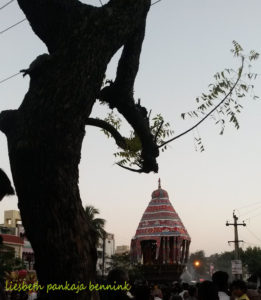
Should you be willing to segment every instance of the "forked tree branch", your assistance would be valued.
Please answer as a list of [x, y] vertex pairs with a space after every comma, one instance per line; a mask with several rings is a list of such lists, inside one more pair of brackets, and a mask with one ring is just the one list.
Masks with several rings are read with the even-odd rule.
[[[106, 131], [111, 134], [111, 135], [114, 139], [117, 145], [118, 146], [122, 149], [124, 150], [128, 150], [128, 146], [126, 142], [127, 138], [123, 137], [118, 131], [117, 129], [107, 122], [103, 120], [95, 118], [88, 118], [86, 122], [86, 125], [97, 127], [102, 129]], [[120, 163], [115, 163], [119, 166], [129, 171], [137, 172], [138, 173], [142, 173], [143, 171], [141, 166], [140, 169], [135, 169], [121, 165]], [[162, 121], [154, 139], [155, 140], [164, 122]]]
[[138, 103], [136, 104], [133, 97], [133, 91], [135, 79], [139, 68], [139, 60], [143, 41], [145, 32], [145, 16], [143, 22], [140, 26], [129, 39], [125, 44], [118, 66], [115, 82], [110, 85], [103, 88], [98, 96], [99, 99], [109, 104], [110, 108], [116, 108], [124, 117], [132, 127], [139, 138], [142, 145], [141, 156], [141, 168], [137, 170], [125, 167], [121, 165], [119, 166], [132, 171], [142, 173], [148, 173], [152, 171], [157, 172], [158, 170], [158, 165], [155, 159], [159, 156], [159, 151], [153, 135], [151, 132], [147, 110]]
[[46, 45], [50, 53], [60, 50], [65, 46], [66, 42], [70, 40], [73, 35], [73, 31], [76, 24], [80, 21], [84, 22], [87, 19], [90, 12], [95, 9], [94, 7], [83, 3], [77, 0], [18, 0], [18, 4], [26, 16], [33, 30]]

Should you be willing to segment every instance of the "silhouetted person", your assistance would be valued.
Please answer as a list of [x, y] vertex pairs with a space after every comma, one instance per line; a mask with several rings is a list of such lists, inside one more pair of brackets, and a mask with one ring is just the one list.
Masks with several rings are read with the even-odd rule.
[[151, 293], [151, 296], [155, 298], [154, 299], [158, 300], [158, 298], [161, 299], [163, 299], [163, 295], [161, 289], [159, 289], [158, 285], [155, 285], [154, 288]]
[[197, 300], [197, 288], [194, 286], [190, 286], [188, 289], [188, 291], [189, 295], [188, 300]]
[[249, 289], [248, 287], [247, 292], [247, 296], [248, 296], [250, 300], [261, 300], [261, 296], [258, 292], [258, 291], [254, 289]]
[[182, 300], [182, 297], [178, 295], [174, 295], [173, 297], [172, 295], [170, 299], [173, 300]]
[[189, 298], [189, 294], [188, 290], [184, 290], [178, 295], [181, 296], [182, 300], [187, 300]]
[[247, 287], [246, 283], [242, 280], [236, 280], [232, 282], [231, 287], [231, 291], [233, 296], [238, 300], [250, 300], [248, 296], [247, 295]]
[[134, 292], [135, 300], [150, 300], [150, 288], [146, 285], [139, 285], [135, 287]]
[[189, 287], [189, 284], [185, 283], [183, 283], [182, 286], [182, 290], [179, 294], [182, 298], [184, 300], [184, 299], [188, 299], [189, 295], [188, 291]]
[[230, 300], [230, 298], [228, 295], [228, 281], [229, 277], [228, 273], [227, 273], [223, 271], [218, 271], [213, 274], [212, 279], [213, 282], [216, 286], [218, 290], [219, 299], [222, 300]]
[[[126, 282], [128, 283], [129, 280], [128, 273], [124, 270], [120, 268], [115, 268], [109, 272], [107, 279], [107, 284], [114, 286], [122, 285], [124, 288]], [[117, 290], [119, 291], [106, 291], [101, 293], [101, 299], [112, 300], [128, 300], [131, 298], [127, 295], [127, 291]]]
[[7, 297], [6, 297], [4, 289], [2, 285], [1, 284], [0, 282], [0, 300], [7, 300]]
[[198, 299], [201, 300], [219, 300], [218, 291], [218, 290], [214, 283], [210, 281], [205, 281], [199, 285], [198, 290]]

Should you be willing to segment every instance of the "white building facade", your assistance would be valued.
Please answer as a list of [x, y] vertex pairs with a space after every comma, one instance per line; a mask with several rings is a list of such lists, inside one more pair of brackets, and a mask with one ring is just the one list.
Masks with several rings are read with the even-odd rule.
[[107, 233], [105, 238], [103, 239], [100, 238], [99, 241], [97, 251], [97, 275], [100, 276], [107, 276], [110, 270], [111, 270], [112, 262], [112, 257], [115, 253], [115, 243], [114, 234], [108, 233]]

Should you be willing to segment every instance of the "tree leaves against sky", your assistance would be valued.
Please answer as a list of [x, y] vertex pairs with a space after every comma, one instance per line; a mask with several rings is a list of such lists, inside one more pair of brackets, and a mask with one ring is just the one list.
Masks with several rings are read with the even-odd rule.
[[[257, 79], [258, 74], [252, 71], [252, 63], [259, 58], [259, 53], [253, 50], [252, 49], [248, 55], [243, 54], [243, 49], [240, 44], [233, 40], [233, 49], [231, 49], [232, 54], [240, 61], [240, 66], [238, 70], [230, 69], [226, 69], [220, 72], [218, 72], [214, 75], [215, 83], [209, 84], [209, 91], [206, 93], [202, 93], [201, 96], [196, 98], [197, 108], [186, 113], [182, 113], [181, 116], [184, 119], [188, 117], [193, 118], [201, 118], [207, 115], [211, 109], [216, 108], [210, 116], [214, 121], [216, 125], [220, 126], [219, 134], [224, 135], [225, 126], [228, 122], [233, 124], [236, 129], [240, 128], [238, 117], [243, 108], [242, 100], [248, 96], [255, 100], [260, 98], [254, 93], [254, 86], [253, 82]], [[204, 147], [202, 143], [201, 137], [195, 136], [195, 143], [200, 151], [204, 151]]]
[[[218, 72], [214, 76], [215, 82], [208, 85], [209, 91], [196, 98], [197, 108], [188, 112], [180, 114], [183, 120], [188, 117], [201, 119], [196, 124], [187, 130], [173, 138], [165, 140], [174, 135], [174, 130], [172, 130], [169, 122], [166, 122], [161, 114], [151, 117], [151, 111], [149, 115], [150, 129], [160, 149], [164, 152], [167, 148], [169, 143], [189, 132], [194, 130], [194, 141], [196, 150], [201, 152], [205, 150], [202, 140], [199, 134], [198, 127], [206, 118], [210, 117], [214, 120], [215, 124], [219, 126], [219, 134], [223, 136], [226, 123], [232, 123], [237, 130], [240, 127], [238, 117], [243, 108], [242, 101], [248, 96], [255, 100], [260, 98], [254, 92], [254, 86], [253, 82], [257, 79], [258, 74], [252, 71], [252, 63], [259, 58], [259, 54], [252, 49], [246, 56], [240, 44], [233, 40], [233, 46], [231, 52], [235, 58], [239, 60], [240, 64], [239, 68], [235, 70], [231, 68]], [[129, 136], [125, 139], [128, 146], [126, 150], [119, 149], [114, 155], [117, 160], [116, 163], [122, 166], [142, 166], [141, 156], [142, 146], [139, 138], [134, 131], [130, 131]], [[117, 130], [121, 130], [122, 120], [115, 111], [111, 111], [104, 120], [114, 126]], [[102, 131], [109, 137], [111, 137], [110, 133], [105, 130]]]

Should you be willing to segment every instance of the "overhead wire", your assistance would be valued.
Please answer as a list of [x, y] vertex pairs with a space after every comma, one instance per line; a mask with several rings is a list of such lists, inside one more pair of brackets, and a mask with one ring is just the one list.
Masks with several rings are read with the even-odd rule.
[[[0, 30], [0, 34], [2, 34], [6, 32], [16, 26], [22, 23], [28, 19], [25, 18], [12, 25], [8, 27], [1, 31]], [[13, 2], [15, 0], [12, 0], [10, 1], [1, 7], [0, 8], [1, 9], [2, 9]], [[150, 5], [152, 6], [162, 1], [163, 0], [158, 0], [154, 2]], [[101, 5], [102, 7], [103, 5], [103, 4], [101, 0], [99, 0], [99, 1]]]
[[238, 210], [244, 209], [255, 205], [257, 204], [261, 204], [261, 201], [259, 201], [246, 205], [239, 207], [235, 208]]
[[[6, 32], [14, 27], [15, 27], [20, 24], [27, 20], [25, 17], [24, 19], [23, 19], [12, 25], [8, 27], [1, 31], [0, 30], [0, 34], [2, 34]], [[10, 1], [1, 7], [0, 8], [1, 9], [2, 9], [13, 2], [15, 0], [12, 0]], [[150, 5], [152, 6], [162, 1], [163, 0], [158, 0], [153, 3]], [[102, 7], [103, 4], [101, 0], [99, 0], [99, 1]]]
[[1, 31], [0, 30], [0, 34], [2, 34], [6, 32], [20, 24], [26, 21], [28, 19], [25, 18], [12, 25], [8, 27]]
[[248, 245], [260, 247], [261, 245], [261, 244], [253, 243], [248, 241], [250, 240], [244, 238], [246, 237], [241, 234], [239, 235], [241, 236], [243, 240], [243, 244], [248, 244]]
[[150, 5], [152, 6], [162, 1], [163, 0], [158, 0], [153, 3]]
[[[152, 6], [162, 1], [163, 0], [158, 0], [154, 2], [150, 5]], [[103, 5], [102, 0], [99, 0], [99, 1], [101, 5], [102, 7]]]
[[251, 219], [250, 218], [252, 219], [256, 217], [261, 215], [261, 213], [258, 214], [253, 216], [252, 216], [247, 219]]
[[13, 0], [11, 0], [5, 4], [4, 5], [0, 7], [0, 10], [4, 9], [6, 7], [13, 2], [15, 1]]
[[[22, 23], [26, 21], [27, 19], [25, 18], [12, 25], [8, 27], [1, 31], [0, 30], [0, 34], [2, 34], [17, 26]], [[1, 84], [19, 75], [21, 73], [19, 72], [17, 73], [16, 73], [8, 77], [1, 80], [0, 79], [0, 84]], [[6, 4], [1, 7], [0, 6], [0, 10], [12, 3], [15, 0], [10, 0], [10, 1], [6, 3]], [[158, 0], [151, 4], [151, 6], [152, 6], [162, 1], [163, 0]], [[99, 0], [99, 1], [102, 7], [103, 3], [102, 0]]]
[[261, 244], [250, 243], [250, 242], [244, 240], [244, 242], [243, 243], [248, 245], [256, 247], [260, 247], [261, 245]]
[[256, 211], [257, 210], [261, 209], [261, 204], [258, 205], [258, 206], [242, 214], [241, 213], [241, 217], [249, 215], [251, 213]]
[[17, 76], [21, 74], [19, 71], [18, 73], [16, 73], [8, 77], [1, 80], [0, 79], [0, 84], [1, 84]]
[[250, 234], [251, 234], [260, 242], [261, 242], [261, 238], [260, 238], [253, 232], [247, 227], [246, 228]]

